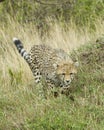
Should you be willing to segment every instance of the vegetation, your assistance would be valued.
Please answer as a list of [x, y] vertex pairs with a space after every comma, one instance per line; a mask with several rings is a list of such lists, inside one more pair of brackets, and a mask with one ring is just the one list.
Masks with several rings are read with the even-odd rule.
[[[104, 83], [104, 23], [103, 19], [104, 13], [104, 0], [83, 0], [71, 1], [71, 9], [65, 10], [66, 8], [64, 1], [60, 2], [55, 0], [49, 1], [39, 1], [34, 0], [28, 1], [18, 1], [8, 0], [8, 2], [4, 0], [4, 2], [0, 3], [0, 12], [1, 16], [0, 27], [0, 130], [54, 130], [102, 130], [104, 127], [104, 89], [103, 91]], [[61, 48], [70, 54], [73, 60], [79, 60], [80, 65], [76, 79], [72, 82], [70, 91], [69, 95], [59, 95], [56, 99], [50, 96], [47, 100], [42, 97], [39, 92], [42, 86], [34, 84], [34, 79], [32, 74], [28, 66], [25, 61], [21, 58], [12, 42], [12, 37], [17, 37], [21, 39], [26, 49], [29, 50], [33, 44], [37, 44], [44, 43], [49, 45], [55, 48]], [[37, 26], [40, 21], [45, 24], [44, 20], [46, 20], [49, 26], [48, 34], [42, 27], [45, 38], [44, 41], [40, 36], [39, 29], [37, 32]], [[27, 18], [32, 18], [32, 16], [37, 19], [29, 23], [24, 21], [29, 19]], [[57, 12], [56, 9], [60, 7], [61, 12]], [[39, 17], [41, 13], [43, 12], [42, 17]], [[54, 21], [49, 22], [53, 17]], [[83, 8], [78, 8], [83, 4]], [[99, 38], [102, 34], [102, 38], [98, 39]], [[55, 8], [52, 8], [54, 4]]]
[[31, 23], [35, 24], [38, 30], [43, 37], [44, 32], [46, 32], [49, 30], [50, 24], [51, 23], [55, 23], [53, 22], [58, 21], [61, 25], [63, 27], [67, 29], [67, 25], [70, 26], [70, 22], [74, 22], [76, 25], [80, 27], [85, 26], [89, 26], [90, 30], [94, 30], [96, 28], [95, 21], [99, 19], [104, 19], [104, 0], [60, 0], [62, 1], [56, 0], [41, 0], [30, 0], [32, 1], [26, 0], [28, 1], [20, 0], [16, 1], [12, 0], [7, 0], [9, 1], [4, 0], [1, 4], [0, 2], [0, 14], [1, 18], [0, 20], [7, 23], [8, 17], [8, 15], [12, 16], [12, 18], [22, 23]]

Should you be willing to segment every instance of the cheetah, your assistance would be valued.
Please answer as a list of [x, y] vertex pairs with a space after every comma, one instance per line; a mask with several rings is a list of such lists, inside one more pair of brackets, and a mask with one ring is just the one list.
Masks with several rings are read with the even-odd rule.
[[78, 62], [73, 62], [71, 58], [69, 56], [64, 50], [60, 49], [54, 49], [47, 45], [43, 44], [38, 45], [34, 45], [31, 49], [29, 53], [25, 50], [21, 41], [17, 38], [13, 38], [13, 41], [18, 51], [24, 59], [25, 59], [29, 66], [34, 76], [35, 80], [36, 83], [40, 83], [44, 78], [44, 80], [48, 86], [49, 87], [58, 87], [65, 88], [70, 87], [70, 83], [71, 83], [74, 77], [74, 76], [77, 72]]

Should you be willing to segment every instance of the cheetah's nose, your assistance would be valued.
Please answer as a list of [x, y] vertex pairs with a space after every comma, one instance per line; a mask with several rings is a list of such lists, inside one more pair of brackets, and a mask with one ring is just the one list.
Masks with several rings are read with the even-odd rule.
[[72, 80], [66, 80], [66, 82], [68, 85], [71, 81]]

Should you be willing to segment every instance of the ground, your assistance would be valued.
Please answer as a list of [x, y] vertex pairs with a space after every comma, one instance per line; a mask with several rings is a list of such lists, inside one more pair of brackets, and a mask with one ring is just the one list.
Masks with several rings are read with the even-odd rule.
[[104, 129], [104, 46], [101, 42], [89, 43], [86, 45], [80, 46], [82, 47], [77, 50], [72, 52], [71, 56], [75, 61], [76, 59], [79, 61], [80, 65], [78, 72], [75, 79], [71, 84], [71, 88], [67, 96], [63, 95], [60, 95], [60, 96], [56, 98], [50, 97], [47, 100], [42, 98], [43, 97], [38, 97], [39, 90], [40, 89], [35, 86], [34, 87], [34, 82], [32, 81], [27, 84], [24, 83], [21, 78], [23, 74], [21, 71], [16, 72], [14, 73], [10, 68], [8, 72], [10, 77], [11, 77], [9, 86], [7, 85], [5, 81], [7, 79], [1, 80], [0, 97], [0, 130], [41, 130], [96, 130], [102, 130], [103, 127]]

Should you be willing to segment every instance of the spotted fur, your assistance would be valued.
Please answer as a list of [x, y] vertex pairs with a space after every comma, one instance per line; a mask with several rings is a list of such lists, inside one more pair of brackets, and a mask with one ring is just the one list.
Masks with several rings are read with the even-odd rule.
[[26, 61], [29, 65], [32, 72], [35, 78], [35, 82], [37, 83], [41, 82], [44, 78], [44, 80], [48, 85], [49, 86], [54, 85], [56, 87], [69, 87], [70, 84], [73, 79], [74, 75], [75, 74], [77, 73], [77, 69], [78, 63], [74, 63], [71, 59], [67, 53], [60, 49], [54, 49], [48, 46], [43, 44], [39, 45], [34, 45], [31, 49], [29, 53], [25, 50], [22, 43], [19, 39], [15, 38], [13, 40], [16, 47], [18, 51], [21, 55]]

